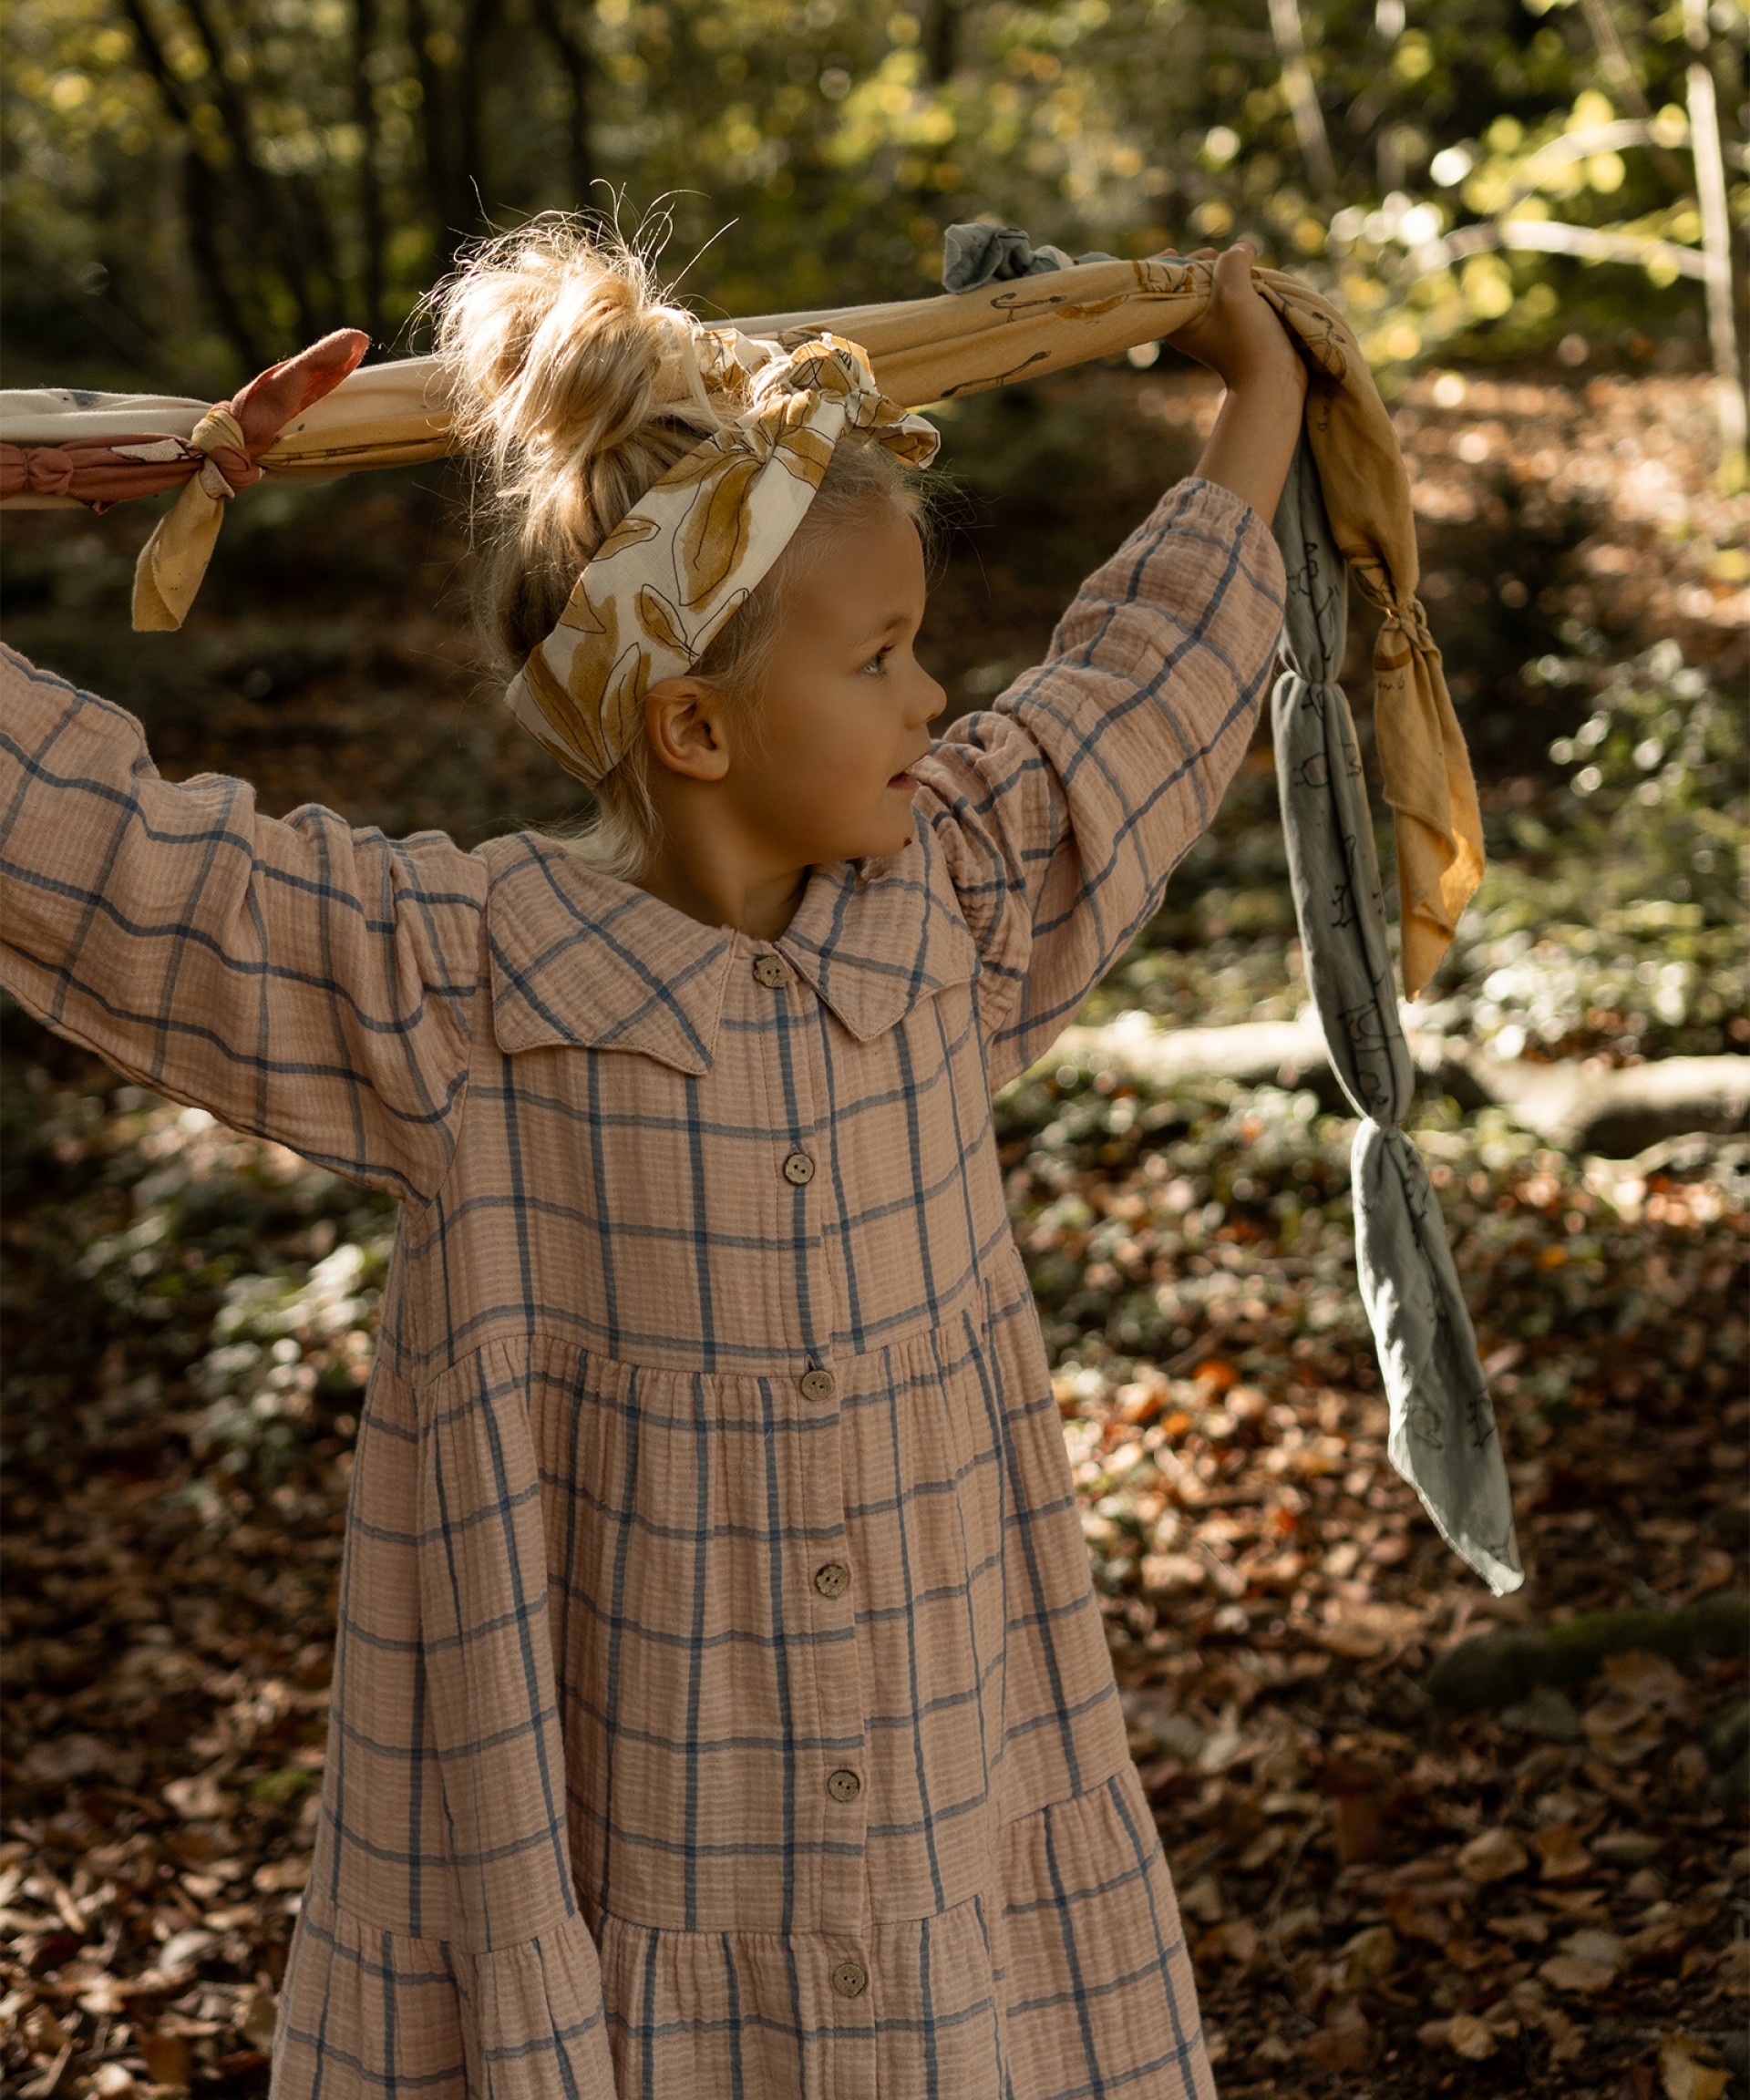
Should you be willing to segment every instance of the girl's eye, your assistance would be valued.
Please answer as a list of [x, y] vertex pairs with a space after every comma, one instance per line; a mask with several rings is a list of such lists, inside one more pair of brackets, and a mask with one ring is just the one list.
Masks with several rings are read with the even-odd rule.
[[872, 672], [877, 674], [880, 674], [884, 669], [885, 660], [890, 651], [890, 645], [881, 648], [861, 666], [861, 673]]

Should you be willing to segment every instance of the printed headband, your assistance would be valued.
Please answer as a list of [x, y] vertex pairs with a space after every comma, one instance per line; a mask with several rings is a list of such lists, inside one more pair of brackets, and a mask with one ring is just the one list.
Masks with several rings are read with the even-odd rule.
[[697, 329], [692, 345], [705, 389], [747, 404], [734, 419], [674, 464], [612, 531], [580, 573], [556, 627], [531, 653], [505, 694], [511, 713], [566, 769], [593, 786], [619, 762], [637, 732], [645, 692], [654, 682], [688, 672], [774, 564], [810, 506], [842, 434], [856, 429], [915, 466], [928, 464], [941, 442], [935, 427], [879, 392], [864, 349], [845, 338], [823, 333], [786, 352], [724, 327]]

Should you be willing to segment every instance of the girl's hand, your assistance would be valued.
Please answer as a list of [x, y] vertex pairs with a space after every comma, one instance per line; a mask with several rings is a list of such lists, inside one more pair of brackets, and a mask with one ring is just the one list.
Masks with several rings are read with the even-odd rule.
[[1220, 255], [1212, 246], [1197, 250], [1191, 260], [1215, 259], [1210, 304], [1203, 314], [1164, 338], [1175, 348], [1216, 371], [1229, 387], [1265, 386], [1292, 387], [1303, 399], [1307, 380], [1306, 368], [1277, 314], [1257, 292], [1250, 277], [1257, 249], [1249, 239], [1241, 239]]
[[1218, 257], [1212, 247], [1197, 251], [1192, 260], [1214, 259], [1210, 300], [1202, 315], [1164, 338], [1220, 374], [1229, 390], [1194, 473], [1237, 494], [1266, 520], [1273, 520], [1302, 427], [1308, 381], [1307, 368], [1279, 317], [1253, 286], [1250, 274], [1256, 252], [1254, 243], [1242, 240]]

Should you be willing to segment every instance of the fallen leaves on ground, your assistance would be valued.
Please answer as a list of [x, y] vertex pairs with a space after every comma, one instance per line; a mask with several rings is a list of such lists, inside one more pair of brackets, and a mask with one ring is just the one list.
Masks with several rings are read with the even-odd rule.
[[[1744, 1148], [1714, 1140], [1624, 1218], [1587, 1169], [1486, 1118], [1463, 1133], [1429, 1110], [1455, 1245], [1495, 1375], [1529, 1580], [1520, 1598], [1494, 1601], [1446, 1551], [1384, 1456], [1385, 1409], [1354, 1282], [1345, 1179], [1350, 1126], [1302, 1095], [1214, 1084], [1144, 1097], [1094, 1069], [1065, 1066], [1013, 1088], [998, 1123], [1016, 1229], [1042, 1303], [1069, 1453], [1137, 1757], [1171, 1858], [1226, 2096], [1368, 2092], [1573, 2093], [1633, 2062], [1666, 2082], [1691, 2076], [1660, 2036], [1687, 2035], [1702, 2095], [1744, 2006], [1742, 1798], [1720, 1794], [1743, 1664], [1614, 1653], [1587, 1680], [1498, 1712], [1447, 1717], [1418, 1683], [1435, 1654], [1496, 1624], [1690, 1593], [1704, 1548], [1742, 1559], [1741, 1253], [1745, 1229]], [[5, 2067], [21, 2092], [122, 2100], [136, 2084], [236, 2096], [263, 2092], [275, 1993], [307, 1864], [323, 1761], [336, 1558], [390, 1214], [376, 1198], [114, 1077], [12, 1019], [26, 1060], [8, 1090], [9, 1462], [5, 1470], [7, 1817], [0, 1858]], [[1552, 1242], [1576, 1250], [1559, 1270], [1537, 1258]]]
[[[1137, 1094], [1108, 1074], [1074, 1068], [1014, 1088], [1000, 1125], [1015, 1228], [1041, 1303], [1072, 1468], [1137, 1757], [1171, 1858], [1224, 2100], [1335, 2095], [1723, 2100], [1750, 1997], [1743, 1775], [1750, 1728], [1743, 1662], [1619, 1653], [1587, 1679], [1455, 1718], [1421, 1689], [1426, 1664], [1470, 1635], [1601, 1609], [1675, 1605], [1745, 1583], [1744, 1158], [1730, 1143], [1673, 1144], [1635, 1163], [1564, 1159], [1500, 1117], [1425, 1103], [1419, 1126], [1490, 1368], [1530, 1580], [1498, 1601], [1449, 1555], [1385, 1457], [1385, 1410], [1354, 1281], [1346, 1121], [1276, 1087]], [[5, 1600], [0, 2074], [23, 2100], [252, 2100], [265, 2092], [276, 1992], [307, 1864], [323, 1761], [343, 1511], [393, 1218], [379, 1199], [137, 1088], [12, 1013], [5, 1022]], [[245, 774], [275, 810], [348, 784], [348, 814], [397, 831], [441, 823], [468, 842], [571, 808], [568, 788], [482, 697], [457, 602], [434, 612], [458, 551], [428, 491], [374, 484], [299, 493], [289, 526], [241, 505], [173, 661], [126, 633], [127, 579], [149, 517], [46, 518], [9, 543], [10, 640], [140, 714], [170, 777], [211, 767]], [[1512, 683], [1563, 622], [1606, 633], [1621, 654], [1675, 633], [1689, 663], [1741, 683], [1742, 499], [1715, 499], [1685, 539], [1665, 530], [1673, 486], [1694, 495], [1709, 381], [1652, 381], [1597, 393], [1445, 376], [1415, 382], [1396, 411], [1423, 524], [1426, 598], [1496, 826], [1540, 822], [1535, 769], [1563, 701]], [[1074, 474], [1015, 480], [1008, 520], [959, 547], [932, 600], [930, 641], [958, 705], [983, 703], [1035, 657], [1086, 560], [1193, 458], [1220, 391], [1210, 376], [1086, 373], [1026, 404], [962, 405], [1049, 467], [1041, 423], [1082, 415]], [[1299, 1005], [1269, 755], [1259, 750], [1169, 891], [1166, 911], [1096, 998], [1211, 1023]], [[1744, 1017], [1660, 1018], [1662, 981], [1586, 1021], [1588, 1047], [1725, 1048]], [[1620, 943], [1624, 983], [1683, 932], [1662, 921]], [[1365, 744], [1369, 622], [1356, 612], [1351, 683]]]

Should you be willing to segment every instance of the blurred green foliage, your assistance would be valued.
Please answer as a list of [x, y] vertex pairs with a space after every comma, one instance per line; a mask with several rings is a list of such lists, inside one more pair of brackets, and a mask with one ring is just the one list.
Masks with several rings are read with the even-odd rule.
[[1527, 681], [1578, 689], [1593, 708], [1575, 732], [1554, 741], [1549, 757], [1569, 774], [1566, 789], [1538, 811], [1517, 811], [1498, 821], [1503, 837], [1460, 932], [1425, 1024], [1490, 1042], [1502, 1055], [1571, 1055], [1610, 1048], [1619, 1056], [1705, 1053], [1744, 1047], [1750, 1001], [1744, 939], [1746, 824], [1750, 822], [1750, 728], [1741, 697], [1729, 695], [1669, 637], [1621, 662], [1610, 662], [1602, 637], [1580, 628], [1572, 654], [1549, 654], [1526, 666]]
[[[1750, 221], [1742, 75], [1749, 19], [1743, 0], [1630, 8], [1621, 0], [1442, 0], [1410, 22], [1402, 0], [915, 0], [873, 6], [823, 0], [14, 0], [5, 79], [5, 327], [15, 370], [52, 381], [219, 387], [340, 324], [366, 326], [383, 345], [417, 348], [415, 304], [467, 237], [548, 208], [594, 204], [634, 228], [659, 199], [673, 234], [665, 254], [702, 308], [745, 314], [923, 293], [937, 283], [942, 227], [982, 213], [1024, 224], [1036, 239], [1136, 253], [1251, 234], [1266, 255], [1340, 298], [1381, 374], [1434, 353], [1471, 357], [1540, 348], [1571, 334], [1643, 344], [1701, 327], [1700, 219], [1688, 144], [1688, 67], [1701, 63], [1716, 81], [1733, 215]], [[1623, 259], [1599, 261], [1500, 243], [1495, 219], [1610, 229]]]

